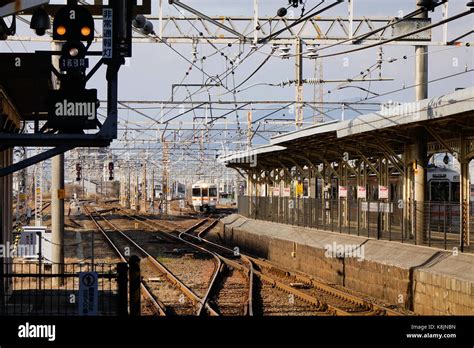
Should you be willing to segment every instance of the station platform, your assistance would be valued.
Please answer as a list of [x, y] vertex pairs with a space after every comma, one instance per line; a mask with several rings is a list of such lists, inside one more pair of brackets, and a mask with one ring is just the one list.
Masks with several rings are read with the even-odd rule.
[[218, 232], [211, 237], [233, 248], [238, 247], [242, 252], [246, 252], [258, 257], [263, 257], [279, 265], [303, 272], [333, 284], [340, 285], [382, 300], [396, 306], [424, 315], [474, 315], [474, 255], [442, 250], [426, 247], [323, 231], [315, 229], [250, 219], [234, 214], [221, 220]]

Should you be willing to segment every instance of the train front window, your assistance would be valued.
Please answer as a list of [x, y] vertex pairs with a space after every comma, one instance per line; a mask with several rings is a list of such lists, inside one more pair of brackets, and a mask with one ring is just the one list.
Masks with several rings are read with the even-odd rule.
[[200, 188], [193, 188], [192, 191], [192, 196], [195, 197], [199, 197], [201, 196], [201, 192]]
[[455, 202], [459, 202], [460, 198], [460, 183], [457, 183], [455, 182], [451, 184], [451, 201]]
[[202, 195], [203, 197], [207, 197], [208, 195], [208, 189], [206, 188], [202, 188]]
[[209, 188], [209, 196], [213, 197], [217, 197], [217, 188]]
[[449, 201], [449, 188], [450, 184], [449, 182], [437, 181], [432, 181], [430, 184], [430, 197], [431, 201]]

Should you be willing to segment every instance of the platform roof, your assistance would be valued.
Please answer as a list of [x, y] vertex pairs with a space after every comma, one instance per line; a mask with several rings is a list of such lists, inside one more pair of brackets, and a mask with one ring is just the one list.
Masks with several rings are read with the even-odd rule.
[[[2, 53], [0, 56], [0, 85], [6, 93], [23, 120], [46, 119], [48, 108], [48, 94], [53, 85], [51, 67], [51, 54], [48, 52], [37, 52], [35, 53]], [[16, 67], [17, 62], [21, 62], [21, 68]]]
[[0, 86], [0, 132], [13, 132], [17, 133], [19, 131], [21, 119], [18, 111], [9, 97], [5, 90]]
[[[274, 166], [278, 164], [293, 166], [295, 162], [303, 166], [307, 164], [309, 158], [313, 164], [320, 163], [324, 161], [333, 161], [341, 158], [343, 153], [347, 152], [350, 158], [358, 158], [362, 155], [372, 157], [388, 153], [395, 155], [403, 153], [406, 145], [412, 143], [423, 133], [429, 143], [437, 140], [432, 133], [445, 140], [456, 139], [462, 134], [468, 137], [474, 137], [474, 86], [442, 96], [427, 99], [419, 102], [407, 103], [382, 107], [379, 112], [362, 115], [346, 121], [334, 121], [308, 127], [303, 129], [273, 137], [268, 145], [253, 148], [250, 153], [258, 155], [258, 162], [260, 166]], [[242, 160], [250, 154], [244, 151], [231, 156], [224, 156], [220, 159], [230, 167], [237, 167], [246, 168], [247, 164]]]

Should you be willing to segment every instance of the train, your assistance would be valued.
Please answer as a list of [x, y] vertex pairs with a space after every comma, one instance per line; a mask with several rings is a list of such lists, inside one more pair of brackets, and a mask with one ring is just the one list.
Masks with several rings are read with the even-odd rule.
[[218, 186], [215, 184], [201, 181], [192, 185], [192, 205], [194, 210], [198, 212], [211, 212], [215, 211], [218, 201]]

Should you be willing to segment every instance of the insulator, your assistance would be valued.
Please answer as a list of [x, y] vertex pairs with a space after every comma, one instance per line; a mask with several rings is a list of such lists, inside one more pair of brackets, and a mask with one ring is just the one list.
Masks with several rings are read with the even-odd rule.
[[303, 82], [306, 84], [311, 84], [313, 85], [321, 83], [321, 81], [315, 78], [308, 78], [310, 79], [305, 79]]

